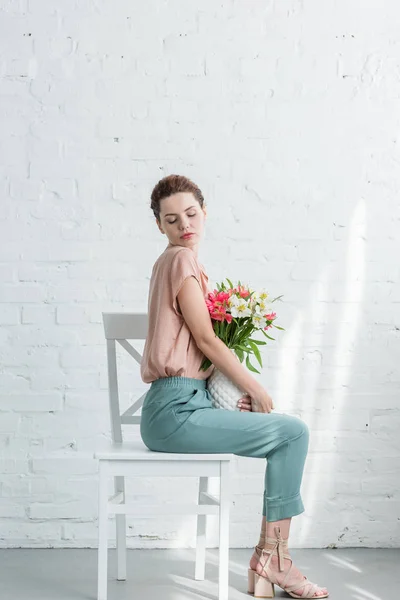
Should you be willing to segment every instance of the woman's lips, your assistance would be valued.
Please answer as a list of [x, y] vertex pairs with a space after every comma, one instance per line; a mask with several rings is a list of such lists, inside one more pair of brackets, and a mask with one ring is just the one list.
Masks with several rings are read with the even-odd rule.
[[186, 235], [182, 236], [182, 239], [186, 239], [190, 238], [193, 234], [193, 233], [189, 234], [184, 234]]

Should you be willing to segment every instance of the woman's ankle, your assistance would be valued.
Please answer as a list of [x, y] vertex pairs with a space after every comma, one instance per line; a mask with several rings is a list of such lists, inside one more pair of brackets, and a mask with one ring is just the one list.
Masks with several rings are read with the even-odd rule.
[[268, 551], [272, 551], [274, 548], [275, 546], [276, 545], [270, 542], [267, 542], [265, 541], [263, 546], [264, 550]]

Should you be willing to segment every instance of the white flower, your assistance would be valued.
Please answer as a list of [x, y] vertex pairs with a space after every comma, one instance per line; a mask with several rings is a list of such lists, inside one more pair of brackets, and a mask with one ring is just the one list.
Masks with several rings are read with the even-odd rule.
[[266, 300], [260, 299], [256, 305], [256, 307], [255, 308], [257, 313], [267, 314], [273, 310], [269, 308], [267, 304]]
[[234, 318], [246, 317], [251, 316], [252, 312], [250, 308], [246, 299], [240, 298], [236, 296], [232, 296], [229, 303], [230, 305], [230, 312]]
[[264, 287], [262, 290], [255, 292], [256, 293], [252, 296], [258, 301], [256, 302], [265, 301], [266, 301], [269, 295], [267, 291], [266, 291]]
[[252, 321], [252, 323], [256, 329], [262, 329], [266, 327], [267, 323], [265, 318], [260, 314], [253, 314]]

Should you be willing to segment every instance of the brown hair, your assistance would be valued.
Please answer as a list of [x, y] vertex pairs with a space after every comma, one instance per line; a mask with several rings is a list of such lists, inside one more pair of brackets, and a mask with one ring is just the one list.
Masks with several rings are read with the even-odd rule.
[[160, 221], [160, 204], [161, 200], [174, 194], [180, 192], [191, 192], [195, 198], [199, 203], [201, 208], [203, 207], [204, 201], [203, 195], [199, 187], [187, 177], [173, 174], [165, 177], [158, 182], [151, 193], [151, 203], [150, 207], [153, 211], [155, 217]]

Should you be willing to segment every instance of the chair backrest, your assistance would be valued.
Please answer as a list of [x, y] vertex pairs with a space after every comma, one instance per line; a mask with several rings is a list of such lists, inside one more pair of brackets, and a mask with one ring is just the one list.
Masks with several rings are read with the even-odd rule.
[[107, 349], [108, 384], [109, 394], [109, 404], [111, 424], [112, 438], [115, 443], [122, 443], [122, 424], [140, 424], [140, 416], [133, 416], [141, 407], [147, 392], [137, 400], [121, 415], [120, 413], [118, 379], [116, 355], [116, 341], [120, 344], [136, 361], [140, 366], [142, 355], [126, 340], [141, 340], [146, 339], [148, 328], [148, 315], [144, 313], [108, 313], [102, 312]]

